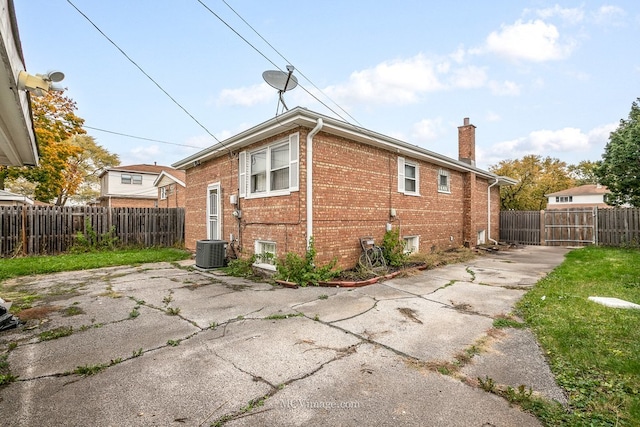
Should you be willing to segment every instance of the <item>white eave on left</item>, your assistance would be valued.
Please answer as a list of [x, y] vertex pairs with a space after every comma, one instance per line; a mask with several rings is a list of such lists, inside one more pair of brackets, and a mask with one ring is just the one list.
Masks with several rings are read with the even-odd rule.
[[18, 76], [21, 70], [26, 72], [15, 14], [13, 0], [0, 0], [0, 140], [0, 165], [17, 166], [38, 164], [38, 152], [31, 113], [29, 96], [26, 90], [18, 90]]

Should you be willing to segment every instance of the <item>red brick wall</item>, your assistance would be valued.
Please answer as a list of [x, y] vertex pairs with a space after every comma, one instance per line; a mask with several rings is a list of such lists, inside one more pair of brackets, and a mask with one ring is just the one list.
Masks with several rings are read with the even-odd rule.
[[186, 197], [186, 188], [176, 183], [175, 183], [165, 186], [166, 199], [160, 199], [161, 190], [162, 189], [158, 188], [158, 207], [164, 208], [168, 208], [185, 207]]
[[[487, 227], [487, 181], [472, 174], [449, 170], [451, 194], [438, 192], [438, 166], [408, 158], [419, 165], [419, 196], [405, 195], [397, 191], [397, 154], [321, 132], [314, 137], [313, 175], [314, 179], [314, 237], [318, 264], [323, 265], [336, 256], [342, 268], [353, 268], [360, 254], [359, 237], [371, 235], [381, 244], [387, 222], [400, 229], [401, 236], [419, 236], [420, 252], [461, 246], [464, 242], [463, 230], [465, 223], [465, 175], [467, 179], [467, 206], [474, 209], [467, 213], [468, 236], [472, 245], [476, 243], [477, 231]], [[194, 250], [196, 240], [206, 239], [206, 203], [207, 185], [216, 182], [221, 183], [224, 239], [228, 241], [230, 232], [236, 238], [241, 237], [239, 244], [247, 254], [253, 253], [255, 240], [276, 241], [279, 258], [290, 251], [303, 254], [306, 247], [306, 139], [309, 129], [300, 128], [289, 130], [249, 148], [253, 149], [283, 139], [295, 132], [300, 131], [300, 190], [289, 195], [251, 199], [239, 199], [243, 219], [239, 222], [232, 214], [234, 208], [229, 202], [229, 195], [237, 194], [238, 168], [237, 153], [232, 159], [228, 154], [187, 170], [186, 209], [186, 246]], [[497, 236], [499, 200], [499, 191], [495, 186], [492, 190], [492, 237]], [[396, 209], [397, 217], [390, 218], [390, 208]]]

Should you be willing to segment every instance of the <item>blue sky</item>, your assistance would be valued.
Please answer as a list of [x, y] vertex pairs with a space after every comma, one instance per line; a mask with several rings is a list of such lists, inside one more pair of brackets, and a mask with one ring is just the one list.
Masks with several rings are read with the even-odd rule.
[[[601, 158], [609, 134], [628, 113], [634, 100], [640, 96], [640, 5], [636, 0], [563, 2], [498, 0], [494, 1], [312, 1], [202, 0], [225, 24], [196, 0], [147, 0], [125, 1], [70, 0], [198, 121], [203, 128], [173, 102], [65, 0], [14, 0], [27, 69], [32, 74], [58, 69], [65, 73], [66, 95], [77, 101], [78, 113], [87, 126], [173, 143], [169, 144], [130, 138], [88, 129], [97, 142], [121, 158], [122, 164], [155, 163], [169, 165], [217, 142], [208, 133], [222, 140], [273, 117], [278, 109], [277, 92], [262, 81], [262, 71], [293, 64], [301, 86], [284, 95], [289, 108], [299, 105], [330, 116], [336, 115], [302, 89], [307, 89], [347, 121], [454, 158], [457, 154], [457, 128], [467, 116], [476, 127], [477, 165], [484, 168], [529, 154], [555, 157], [570, 164]], [[229, 26], [254, 46], [247, 45]], [[286, 60], [259, 37], [266, 39]], [[239, 15], [261, 35], [256, 34]]]

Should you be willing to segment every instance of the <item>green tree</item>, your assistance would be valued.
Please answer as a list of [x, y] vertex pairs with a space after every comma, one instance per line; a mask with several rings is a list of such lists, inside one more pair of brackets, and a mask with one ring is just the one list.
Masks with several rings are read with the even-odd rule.
[[505, 210], [541, 210], [546, 208], [548, 198], [544, 195], [569, 188], [575, 185], [575, 181], [570, 175], [566, 163], [554, 158], [548, 157], [544, 158], [536, 155], [528, 155], [519, 160], [504, 160], [488, 169], [498, 175], [511, 177], [519, 181], [514, 185], [501, 187], [501, 208]]
[[119, 165], [120, 161], [117, 154], [113, 154], [98, 144], [93, 137], [86, 135], [74, 135], [69, 140], [69, 144], [76, 147], [79, 147], [81, 151], [69, 157], [63, 174], [63, 182], [56, 199], [56, 205], [65, 205], [70, 198], [81, 203], [85, 203], [93, 199], [98, 196], [99, 180], [98, 175], [107, 168]]
[[598, 184], [599, 180], [596, 174], [596, 170], [599, 166], [599, 162], [589, 161], [581, 161], [576, 165], [568, 165], [568, 171], [570, 175], [575, 181], [576, 185]]
[[620, 206], [627, 203], [635, 207], [640, 207], [640, 97], [633, 102], [628, 120], [621, 119], [618, 128], [611, 133], [599, 166], [596, 170], [596, 174], [601, 184], [607, 186], [611, 193], [607, 199], [607, 203], [614, 206]]

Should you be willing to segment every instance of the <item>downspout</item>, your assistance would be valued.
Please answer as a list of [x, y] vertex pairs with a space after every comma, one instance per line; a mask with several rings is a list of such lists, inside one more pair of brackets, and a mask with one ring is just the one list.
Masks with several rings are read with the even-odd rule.
[[499, 177], [495, 177], [495, 182], [488, 187], [488, 227], [487, 236], [488, 240], [492, 242], [496, 245], [498, 245], [497, 241], [491, 238], [491, 188], [499, 182]]
[[313, 233], [313, 156], [313, 138], [320, 130], [323, 126], [323, 119], [318, 117], [316, 125], [307, 136], [306, 143], [306, 218], [307, 226], [306, 233], [307, 249], [310, 249], [311, 240]]

